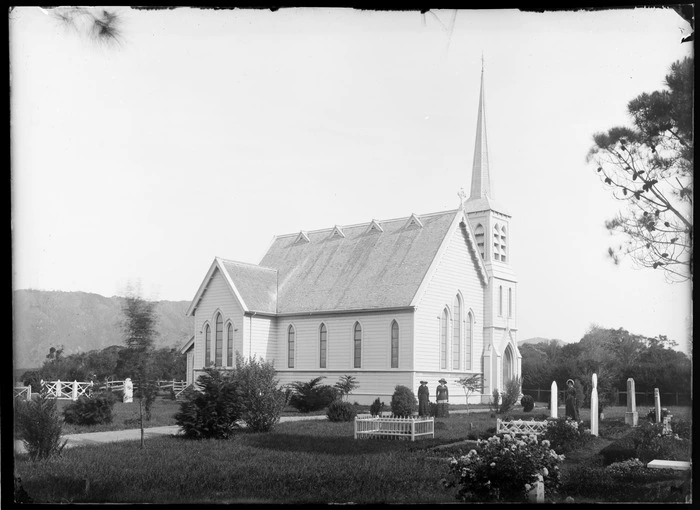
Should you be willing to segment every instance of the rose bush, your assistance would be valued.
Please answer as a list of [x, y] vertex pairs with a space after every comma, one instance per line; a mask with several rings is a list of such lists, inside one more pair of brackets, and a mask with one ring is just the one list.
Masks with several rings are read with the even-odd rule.
[[477, 440], [477, 446], [466, 455], [450, 459], [449, 477], [444, 480], [445, 487], [458, 487], [457, 499], [468, 502], [526, 502], [530, 491], [538, 481], [543, 482], [546, 496], [552, 496], [559, 488], [560, 480], [558, 464], [564, 460], [564, 455], [556, 454], [548, 440], [539, 441], [535, 435], [517, 438], [505, 433], [502, 438], [496, 435], [486, 440]]

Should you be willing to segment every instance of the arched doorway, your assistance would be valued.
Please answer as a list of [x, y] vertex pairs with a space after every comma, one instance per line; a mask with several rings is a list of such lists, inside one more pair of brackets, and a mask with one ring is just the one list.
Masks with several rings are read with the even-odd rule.
[[504, 387], [507, 382], [513, 378], [514, 374], [513, 362], [514, 358], [512, 348], [509, 344], [505, 350], [503, 360], [503, 381]]

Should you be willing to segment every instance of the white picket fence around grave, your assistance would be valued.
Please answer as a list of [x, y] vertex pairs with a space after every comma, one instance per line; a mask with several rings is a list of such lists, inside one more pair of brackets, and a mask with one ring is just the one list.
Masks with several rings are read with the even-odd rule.
[[22, 399], [31, 400], [31, 385], [27, 386], [15, 386], [13, 389], [13, 397]]
[[386, 438], [409, 438], [414, 442], [417, 437], [428, 436], [434, 438], [434, 417], [408, 417], [404, 418], [400, 417], [373, 416], [369, 414], [362, 414], [356, 416], [354, 423], [354, 438], [357, 439], [373, 437]]
[[[41, 381], [42, 389], [51, 397], [58, 399], [65, 399], [76, 400], [83, 395], [90, 397], [91, 395], [89, 390], [102, 390], [107, 389], [113, 391], [124, 391], [124, 380], [111, 380], [96, 384], [92, 382], [80, 382], [76, 381], [70, 382], [57, 380], [59, 381]], [[171, 389], [175, 394], [175, 398], [178, 398], [188, 386], [187, 381], [170, 381], [158, 380], [156, 382], [159, 390]], [[136, 389], [136, 383], [133, 388]]]
[[538, 436], [544, 433], [548, 425], [548, 421], [537, 421], [533, 420], [527, 421], [521, 419], [510, 421], [504, 421], [499, 418], [497, 422], [496, 434], [507, 433], [515, 435], [534, 435]]

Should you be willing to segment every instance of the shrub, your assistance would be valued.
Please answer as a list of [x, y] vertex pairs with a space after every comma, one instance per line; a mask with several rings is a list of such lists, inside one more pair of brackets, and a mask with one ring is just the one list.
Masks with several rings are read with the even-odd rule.
[[492, 399], [490, 403], [489, 402], [489, 407], [492, 412], [497, 412], [499, 408], [499, 404], [501, 399], [500, 392], [497, 388], [494, 388], [492, 392]]
[[532, 396], [528, 395], [523, 395], [520, 401], [520, 402], [523, 407], [523, 411], [526, 412], [531, 412], [534, 407], [534, 399]]
[[327, 412], [327, 416], [330, 421], [337, 422], [342, 422], [353, 421], [357, 413], [354, 406], [348, 402], [338, 400], [334, 400], [328, 407]]
[[[663, 502], [686, 502], [685, 498], [690, 492], [690, 484], [683, 480], [690, 475], [671, 470], [648, 469], [643, 462], [635, 458], [631, 458], [624, 461], [614, 463], [602, 469], [597, 466], [578, 466], [573, 468], [563, 481], [561, 489], [565, 494], [588, 496], [592, 494], [604, 494], [607, 502], [642, 502], [646, 503]], [[670, 485], [663, 483], [669, 480], [673, 481]]]
[[630, 436], [633, 441], [636, 455], [642, 462], [648, 462], [654, 459], [677, 460], [689, 460], [690, 452], [690, 447], [689, 442], [672, 433], [665, 433], [663, 423], [655, 423], [643, 422], [636, 428]]
[[[656, 421], [656, 412], [655, 408], [653, 408], [649, 410], [649, 411], [646, 415], [647, 420], [653, 423], [657, 422]], [[665, 408], [661, 408], [661, 421], [663, 422], [664, 418], [665, 418], [669, 415], [669, 411]]]
[[543, 437], [550, 442], [553, 449], [559, 452], [564, 453], [574, 450], [580, 447], [591, 439], [590, 430], [585, 429], [582, 422], [578, 422], [564, 417], [553, 420], [548, 420], [548, 424]]
[[385, 405], [384, 402], [381, 402], [379, 397], [375, 399], [375, 400], [370, 406], [369, 412], [370, 411], [371, 416], [378, 416], [382, 411]]
[[236, 361], [236, 369], [232, 377], [240, 393], [243, 409], [242, 419], [251, 431], [258, 432], [269, 432], [279, 421], [281, 412], [288, 402], [288, 394], [280, 388], [274, 367], [271, 363], [259, 360], [254, 356], [246, 360], [238, 354]]
[[410, 388], [401, 385], [397, 385], [392, 396], [391, 405], [390, 403], [392, 412], [395, 416], [402, 417], [410, 417], [417, 408], [418, 404], [414, 393]]
[[355, 389], [359, 388], [359, 384], [354, 376], [346, 375], [342, 375], [339, 380], [334, 386], [334, 387], [343, 398], [347, 398], [351, 392]]
[[514, 406], [517, 403], [521, 393], [521, 379], [519, 375], [508, 380], [505, 385], [505, 390], [501, 396], [501, 400], [499, 408], [499, 413], [504, 414], [508, 413]]
[[116, 397], [109, 391], [94, 393], [92, 397], [81, 396], [74, 402], [67, 406], [64, 410], [64, 418], [66, 423], [81, 425], [93, 425], [105, 423], [112, 423], [113, 415], [113, 408], [116, 402]]
[[47, 459], [55, 455], [60, 455], [67, 441], [61, 442], [62, 422], [57, 409], [56, 401], [45, 393], [41, 393], [38, 397], [30, 401], [18, 401], [15, 408], [15, 414], [17, 434], [22, 440], [31, 460]]
[[437, 403], [433, 402], [429, 402], [429, 416], [432, 417], [437, 417]]
[[301, 412], [310, 412], [325, 408], [338, 397], [337, 390], [329, 385], [321, 385], [320, 383], [326, 376], [320, 376], [308, 382], [295, 381], [291, 385], [293, 392], [289, 401], [289, 404]]
[[682, 439], [690, 440], [692, 432], [692, 424], [690, 421], [680, 419], [672, 421], [671, 428], [672, 426], [672, 431], [676, 434]]
[[446, 487], [458, 486], [457, 499], [468, 502], [526, 502], [529, 491], [538, 480], [544, 483], [545, 494], [551, 497], [557, 490], [560, 483], [558, 464], [564, 460], [564, 456], [555, 453], [547, 440], [539, 442], [534, 435], [517, 439], [506, 433], [502, 439], [496, 435], [486, 440], [477, 440], [477, 446], [466, 455], [450, 459], [450, 476], [445, 482]]
[[616, 463], [623, 462], [636, 457], [636, 450], [634, 441], [630, 435], [617, 440], [604, 448], [599, 452], [603, 459], [603, 463], [607, 466]]
[[244, 410], [242, 397], [239, 389], [233, 380], [230, 373], [207, 367], [197, 381], [201, 391], [192, 390], [185, 393], [184, 398], [180, 405], [180, 411], [175, 414], [175, 421], [183, 430], [185, 437], [193, 439], [213, 438], [218, 439], [229, 439], [238, 426], [237, 421], [242, 415]]

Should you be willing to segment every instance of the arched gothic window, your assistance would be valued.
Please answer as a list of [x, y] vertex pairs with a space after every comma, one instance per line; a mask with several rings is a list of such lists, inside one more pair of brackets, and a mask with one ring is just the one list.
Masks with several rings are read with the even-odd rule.
[[291, 324], [288, 328], [288, 368], [294, 368], [295, 352], [295, 329]]
[[391, 368], [398, 368], [399, 364], [399, 328], [398, 323], [394, 320], [391, 326]]
[[508, 316], [509, 318], [513, 316], [512, 313], [512, 288], [509, 288], [508, 291]]
[[326, 325], [322, 323], [320, 327], [319, 334], [319, 351], [320, 355], [319, 366], [321, 368], [326, 368], [327, 358], [327, 330]]
[[503, 287], [501, 286], [499, 286], [499, 311], [498, 315], [501, 316], [503, 316]]
[[234, 362], [233, 352], [234, 346], [234, 327], [230, 322], [227, 327], [227, 366], [232, 367]]
[[208, 366], [211, 359], [211, 331], [208, 323], [205, 327], [205, 354], [204, 367]]
[[449, 329], [449, 312], [446, 306], [443, 311], [441, 316], [440, 327], [440, 369], [447, 370], [447, 352]]
[[467, 315], [466, 327], [465, 336], [465, 370], [472, 370], [472, 356], [473, 348], [472, 350], [473, 340], [473, 325], [474, 321], [471, 311]]
[[452, 370], [460, 370], [461, 351], [461, 337], [462, 327], [461, 323], [462, 319], [462, 304], [459, 294], [455, 296], [454, 304], [453, 330], [452, 355]]
[[216, 335], [215, 358], [215, 366], [220, 367], [222, 364], [223, 335], [223, 322], [222, 317], [219, 312], [216, 317]]
[[359, 322], [355, 322], [353, 338], [354, 340], [354, 368], [361, 368], [361, 360], [362, 338], [362, 328]]

